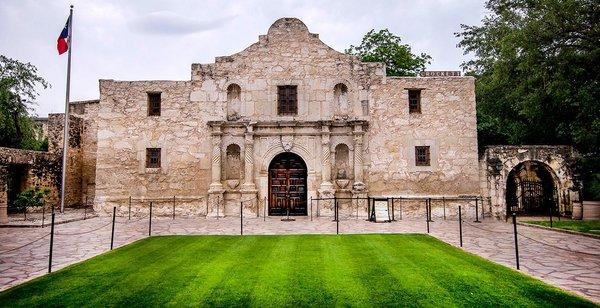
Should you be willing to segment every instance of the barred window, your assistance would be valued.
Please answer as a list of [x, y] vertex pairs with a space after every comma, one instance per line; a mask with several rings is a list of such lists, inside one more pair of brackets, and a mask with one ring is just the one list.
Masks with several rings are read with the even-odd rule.
[[415, 149], [415, 165], [418, 166], [430, 166], [430, 146], [416, 146]]
[[159, 92], [149, 92], [148, 95], [148, 116], [160, 116], [161, 112], [161, 93]]
[[146, 151], [146, 168], [160, 168], [161, 166], [161, 149], [159, 148], [147, 148]]
[[298, 110], [297, 93], [297, 85], [286, 85], [284, 86], [278, 86], [278, 115], [297, 115]]
[[421, 90], [417, 89], [412, 89], [414, 90], [408, 90], [409, 104], [409, 113], [421, 113]]

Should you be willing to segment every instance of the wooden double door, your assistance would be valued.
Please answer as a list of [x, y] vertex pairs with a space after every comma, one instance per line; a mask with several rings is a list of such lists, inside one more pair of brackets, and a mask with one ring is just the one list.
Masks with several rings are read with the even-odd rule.
[[289, 215], [299, 216], [297, 215], [307, 215], [307, 169], [305, 164], [301, 158], [295, 154], [287, 152], [279, 154], [274, 158], [269, 167], [269, 215], [286, 215], [289, 209]]

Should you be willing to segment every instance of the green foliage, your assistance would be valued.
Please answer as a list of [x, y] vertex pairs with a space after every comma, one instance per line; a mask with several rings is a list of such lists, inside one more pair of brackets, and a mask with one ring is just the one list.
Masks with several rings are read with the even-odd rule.
[[592, 174], [591, 179], [587, 182], [588, 184], [588, 192], [585, 196], [589, 196], [589, 199], [594, 200], [600, 200], [600, 173], [596, 173]]
[[36, 150], [41, 149], [44, 142], [37, 139], [39, 129], [30, 117], [29, 112], [32, 111], [29, 105], [31, 101], [35, 100], [37, 93], [34, 88], [39, 85], [46, 89], [49, 85], [43, 78], [38, 75], [37, 68], [29, 63], [22, 63], [4, 56], [0, 54], [0, 146], [30, 149]]
[[[554, 220], [552, 226], [554, 228], [569, 230], [578, 232], [589, 233], [593, 234], [600, 235], [600, 220], [585, 221], [579, 220], [562, 220], [560, 221]], [[550, 227], [550, 223], [548, 219], [547, 221], [526, 221], [526, 223]]]
[[345, 53], [358, 56], [365, 62], [383, 62], [386, 66], [386, 72], [388, 76], [415, 76], [425, 69], [425, 65], [430, 63], [431, 57], [424, 53], [417, 55], [413, 54], [409, 45], [405, 44], [401, 44], [401, 38], [388, 31], [388, 29], [383, 29], [376, 33], [373, 29], [364, 36], [360, 45], [356, 46], [351, 45], [350, 48], [346, 49]]
[[578, 167], [581, 177], [583, 184], [583, 189], [582, 191], [584, 200], [596, 200], [600, 201], [600, 156], [596, 153], [590, 153], [582, 156], [578, 163]]
[[50, 193], [50, 189], [45, 187], [41, 188], [35, 187], [30, 187], [18, 194], [16, 199], [13, 203], [13, 207], [12, 210], [19, 212], [23, 211], [29, 207], [39, 207], [44, 206], [45, 202], [45, 197]]
[[477, 77], [476, 86], [479, 142], [481, 146], [493, 144], [572, 144], [585, 153], [596, 152], [600, 144], [600, 25], [600, 7], [596, 0], [489, 0], [486, 5], [489, 14], [483, 19], [481, 26], [462, 25], [462, 32], [456, 35], [461, 38], [459, 45], [468, 53], [474, 54], [474, 59], [463, 64], [463, 68], [471, 75]]
[[531, 277], [468, 253], [426, 235], [371, 234], [365, 235], [210, 236], [169, 236], [151, 237], [41, 277], [0, 293], [0, 306], [13, 307], [57, 306], [130, 307], [195, 306], [218, 307], [330, 307], [334, 306], [379, 307], [397, 306], [430, 307], [595, 307], [594, 303], [546, 284]]

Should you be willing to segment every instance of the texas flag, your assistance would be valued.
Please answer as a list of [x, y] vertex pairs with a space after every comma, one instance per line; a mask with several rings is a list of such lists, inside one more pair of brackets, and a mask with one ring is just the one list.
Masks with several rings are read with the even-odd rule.
[[70, 35], [71, 32], [69, 18], [68, 18], [66, 23], [57, 41], [57, 46], [58, 54], [60, 55], [66, 52], [69, 48], [68, 39]]

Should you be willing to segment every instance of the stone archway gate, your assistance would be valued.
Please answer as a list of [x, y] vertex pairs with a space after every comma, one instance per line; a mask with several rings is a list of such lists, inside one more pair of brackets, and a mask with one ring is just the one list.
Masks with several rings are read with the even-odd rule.
[[503, 219], [507, 216], [506, 203], [506, 196], [507, 182], [510, 172], [518, 165], [527, 161], [539, 162], [548, 166], [555, 178], [555, 186], [557, 190], [559, 208], [572, 208], [573, 202], [579, 202], [580, 181], [575, 171], [578, 155], [571, 146], [525, 145], [520, 146], [488, 146], [480, 160], [480, 173], [482, 195], [490, 199], [490, 212], [494, 217]]

